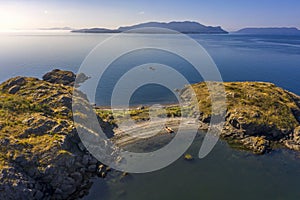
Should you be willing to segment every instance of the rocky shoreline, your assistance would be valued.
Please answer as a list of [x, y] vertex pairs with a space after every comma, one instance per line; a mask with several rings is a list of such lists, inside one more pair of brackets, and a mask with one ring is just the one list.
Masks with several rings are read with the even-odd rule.
[[[262, 154], [271, 150], [276, 146], [281, 145], [293, 150], [300, 150], [300, 97], [290, 92], [280, 88], [271, 83], [259, 82], [225, 82], [224, 84], [226, 93], [227, 105], [227, 111], [225, 115], [225, 122], [220, 137], [225, 140], [230, 144], [235, 147], [251, 151], [257, 154]], [[211, 105], [208, 99], [207, 103], [199, 102], [200, 110], [203, 110], [202, 114], [199, 119], [202, 129], [207, 129], [211, 116], [209, 110]], [[204, 83], [199, 83], [191, 86], [196, 91], [198, 99], [205, 99], [209, 98], [207, 88]], [[183, 94], [184, 96], [188, 96], [188, 94]]]
[[[55, 70], [48, 73], [40, 80], [36, 78], [16, 77], [8, 80], [0, 85], [0, 192], [0, 199], [78, 199], [86, 195], [92, 183], [91, 178], [97, 176], [105, 178], [110, 169], [102, 164], [87, 151], [80, 139], [73, 122], [72, 101], [73, 87], [76, 75], [71, 72]], [[252, 82], [237, 82], [233, 83], [224, 83], [225, 87], [228, 107], [225, 118], [225, 123], [220, 137], [233, 145], [260, 154], [270, 151], [278, 144], [294, 150], [300, 150], [300, 97], [282, 89], [270, 83]], [[186, 127], [197, 125], [204, 130], [208, 129], [211, 116], [209, 95], [204, 83], [192, 85], [197, 95], [201, 112], [194, 124], [187, 123]], [[105, 113], [101, 113], [97, 117], [101, 127], [110, 133], [118, 133], [112, 115]], [[175, 104], [169, 107], [170, 126], [176, 130], [176, 117], [181, 117]], [[140, 122], [147, 121], [146, 108], [130, 114], [134, 119]], [[119, 136], [111, 139], [120, 146], [136, 141], [129, 137]], [[140, 134], [143, 128], [140, 123], [135, 129], [131, 128], [133, 132]], [[191, 98], [187, 89], [180, 92], [183, 98]], [[82, 81], [89, 78], [80, 73]], [[150, 126], [149, 133], [153, 130]], [[121, 176], [122, 172], [116, 172]], [[146, 130], [143, 134], [147, 134]]]
[[[72, 110], [72, 95], [75, 76], [72, 72], [55, 70], [43, 76], [43, 81], [35, 78], [19, 77], [13, 78], [6, 81], [0, 85], [0, 94], [1, 98], [0, 105], [1, 110], [0, 117], [0, 199], [78, 199], [86, 195], [92, 184], [91, 178], [96, 176], [105, 178], [110, 169], [102, 164], [89, 153], [81, 142], [73, 123]], [[102, 126], [110, 127], [110, 125], [104, 122], [99, 119]]]

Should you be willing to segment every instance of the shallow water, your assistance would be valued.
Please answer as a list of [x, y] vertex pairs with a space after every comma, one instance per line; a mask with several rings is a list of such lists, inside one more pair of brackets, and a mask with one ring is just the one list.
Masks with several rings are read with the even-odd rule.
[[[196, 138], [193, 144], [187, 152], [194, 156], [194, 161], [187, 161], [181, 158], [174, 163], [167, 167], [158, 171], [144, 174], [131, 174], [120, 181], [118, 176], [115, 178], [107, 178], [105, 183], [102, 179], [96, 179], [89, 195], [84, 198], [85, 200], [94, 199], [114, 199], [135, 200], [170, 199], [174, 200], [187, 199], [289, 199], [300, 199], [299, 185], [300, 181], [300, 153], [282, 149], [280, 149], [264, 155], [255, 155], [251, 153], [230, 148], [225, 142], [220, 141], [209, 155], [203, 159], [198, 159], [197, 156], [204, 135], [201, 135]], [[169, 138], [159, 138], [158, 141], [153, 140], [146, 142], [141, 142], [130, 147], [133, 151], [149, 151], [149, 146], [168, 141]], [[106, 191], [100, 190], [105, 186]]]

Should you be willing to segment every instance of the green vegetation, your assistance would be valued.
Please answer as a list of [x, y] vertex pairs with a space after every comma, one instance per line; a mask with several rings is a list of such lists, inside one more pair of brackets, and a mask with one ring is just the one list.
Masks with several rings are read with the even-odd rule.
[[[55, 133], [50, 131], [46, 133], [40, 133], [39, 130], [43, 130], [42, 128], [38, 129], [44, 123], [50, 120], [59, 124], [63, 121], [66, 121], [68, 126], [70, 126], [74, 123], [71, 120], [70, 116], [63, 115], [59, 112], [62, 107], [64, 107], [63, 102], [60, 102], [58, 96], [61, 95], [70, 95], [72, 91], [72, 87], [57, 85], [57, 86], [32, 78], [24, 78], [25, 82], [15, 94], [10, 94], [6, 88], [15, 78], [0, 84], [0, 140], [7, 141], [8, 144], [0, 145], [0, 168], [6, 168], [10, 160], [12, 160], [23, 155], [26, 160], [31, 160], [37, 157], [41, 159], [37, 160], [43, 168], [44, 167], [51, 163], [51, 158], [46, 156], [40, 156], [43, 155], [60, 154], [63, 152], [55, 150], [61, 148], [58, 141], [62, 141], [65, 135]], [[31, 128], [36, 128], [37, 133], [29, 135], [29, 137], [23, 136], [26, 131]]]
[[[291, 94], [282, 89], [275, 86], [274, 84], [261, 82], [225, 82], [224, 84], [226, 93], [228, 113], [235, 115], [243, 122], [248, 124], [267, 125], [279, 129], [279, 130], [286, 129], [290, 130], [296, 127], [298, 123], [292, 111], [293, 110], [300, 110], [291, 95]], [[204, 82], [192, 85], [192, 86], [196, 93], [200, 110], [206, 115], [211, 115], [211, 102], [206, 84]]]

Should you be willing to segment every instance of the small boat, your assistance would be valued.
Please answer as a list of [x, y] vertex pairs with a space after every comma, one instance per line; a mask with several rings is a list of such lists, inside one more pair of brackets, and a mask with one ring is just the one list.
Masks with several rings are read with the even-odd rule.
[[169, 133], [174, 133], [174, 130], [167, 126], [165, 126], [165, 130]]

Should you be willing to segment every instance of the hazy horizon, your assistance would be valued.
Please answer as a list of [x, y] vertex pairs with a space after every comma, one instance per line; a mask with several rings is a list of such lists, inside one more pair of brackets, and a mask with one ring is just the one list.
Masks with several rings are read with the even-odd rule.
[[[101, 26], [83, 27], [75, 27], [65, 26], [57, 27], [59, 26], [49, 27], [42, 27], [27, 29], [11, 29], [1, 30], [0, 28], [0, 32], [21, 31], [21, 32], [24, 31], [66, 31], [82, 29], [97, 28], [102, 28], [113, 29], [111, 30], [117, 29], [122, 26], [131, 26], [144, 23], [153, 22], [165, 23], [174, 22], [182, 22], [187, 21], [196, 22], [200, 23], [197, 21], [189, 20], [178, 20], [174, 21], [148, 21], [132, 24], [127, 24], [125, 25], [121, 24], [116, 26], [112, 28], [105, 27]], [[223, 30], [231, 32], [233, 32], [246, 28], [295, 28], [299, 29], [298, 27], [290, 26], [249, 26], [241, 27], [237, 29], [231, 30], [226, 29], [221, 25], [215, 25], [217, 26], [221, 26]], [[209, 24], [205, 24], [199, 23], [203, 25], [210, 26], [212, 26]]]
[[164, 1], [155, 0], [151, 1], [135, 0], [128, 2], [119, 0], [111, 2], [98, 0], [81, 1], [77, 0], [70, 1], [64, 0], [42, 1], [32, 0], [28, 1], [14, 0], [9, 1], [1, 1], [0, 14], [0, 31], [11, 30], [35, 30], [44, 28], [61, 27], [70, 27], [75, 29], [82, 28], [100, 27], [114, 29], [120, 26], [126, 26], [153, 21], [163, 22], [178, 21], [196, 21], [202, 24], [212, 26], [219, 26], [228, 31], [233, 31], [248, 27], [293, 27], [300, 28], [300, 14], [299, 10], [300, 6], [300, 2], [295, 0], [289, 0], [282, 2], [276, 2], [269, 0], [257, 0], [238, 2], [233, 0], [229, 0], [225, 2], [220, 0], [204, 1], [191, 0], [175, 2], [170, 0]]

